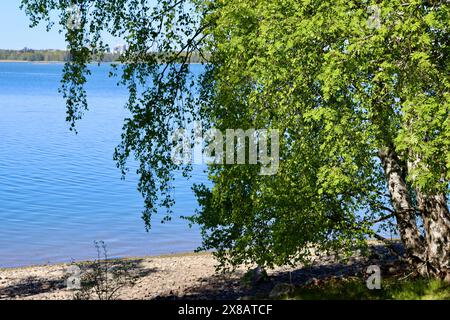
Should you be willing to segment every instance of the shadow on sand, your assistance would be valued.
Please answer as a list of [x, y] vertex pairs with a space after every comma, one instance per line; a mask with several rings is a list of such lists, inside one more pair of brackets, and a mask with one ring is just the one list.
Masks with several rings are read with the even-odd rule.
[[[51, 278], [32, 276], [27, 277], [19, 282], [4, 287], [0, 287], [0, 299], [19, 299], [55, 291], [63, 290], [67, 287], [66, 282], [67, 275], [60, 278]], [[121, 260], [108, 260], [108, 268], [126, 268], [133, 271], [133, 275], [137, 278], [148, 276], [152, 273], [157, 272], [157, 269], [144, 267], [142, 263], [143, 259], [125, 259]], [[74, 264], [84, 269], [89, 269], [95, 267], [96, 263], [94, 262], [82, 262]]]
[[[296, 286], [301, 286], [310, 283], [316, 283], [332, 278], [338, 278], [357, 277], [361, 279], [367, 279], [366, 269], [372, 265], [379, 265], [383, 275], [391, 275], [403, 270], [406, 266], [400, 262], [397, 255], [383, 245], [371, 245], [369, 255], [360, 259], [351, 258], [345, 262], [335, 263], [330, 262], [333, 258], [328, 257], [328, 262], [323, 263], [300, 268], [289, 272], [279, 272], [272, 275], [267, 279], [250, 285], [246, 285], [229, 277], [217, 275], [210, 277], [200, 279], [200, 285], [191, 287], [181, 296], [170, 295], [157, 297], [158, 300], [198, 300], [221, 299], [230, 300], [251, 298], [254, 299], [265, 299], [269, 298], [270, 293], [277, 284], [284, 283]], [[403, 251], [400, 244], [393, 244], [392, 248], [401, 255]]]

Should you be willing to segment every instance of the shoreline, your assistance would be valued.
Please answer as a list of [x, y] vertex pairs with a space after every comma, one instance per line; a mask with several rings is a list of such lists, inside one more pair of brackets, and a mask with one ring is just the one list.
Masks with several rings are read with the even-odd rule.
[[29, 62], [31, 61], [23, 60], [0, 60], [0, 63], [8, 63], [12, 62], [25, 63]]
[[[311, 255], [311, 263], [307, 265], [296, 263], [292, 266], [283, 266], [267, 269], [267, 278], [261, 282], [261, 272], [256, 270], [254, 265], [240, 266], [231, 271], [217, 273], [218, 262], [213, 256], [211, 252], [194, 253], [190, 252], [141, 257], [132, 257], [108, 260], [109, 268], [123, 268], [135, 276], [136, 280], [132, 285], [122, 287], [117, 299], [133, 300], [154, 299], [160, 300], [193, 299], [222, 299], [231, 300], [251, 298], [265, 298], [270, 297], [277, 284], [287, 284], [301, 286], [314, 282], [340, 278], [350, 278], [363, 280], [368, 265], [381, 265], [384, 274], [388, 274], [389, 270], [399, 268], [396, 258], [390, 255], [385, 247], [374, 243], [370, 248], [371, 256], [366, 256], [357, 251], [350, 257], [343, 259], [337, 259], [335, 254], [328, 254], [317, 252]], [[76, 292], [67, 288], [66, 280], [74, 274], [72, 266], [79, 266], [80, 275], [89, 273], [95, 266], [92, 260], [61, 264], [30, 266], [0, 269], [0, 300], [74, 300]]]
[[[123, 261], [141, 259], [149, 259], [170, 258], [187, 257], [192, 256], [212, 254], [209, 252], [198, 252], [200, 253], [192, 252], [180, 252], [178, 253], [172, 253], [152, 255], [135, 256], [119, 257], [112, 257], [107, 260], [110, 261]], [[19, 270], [31, 269], [35, 268], [50, 267], [65, 266], [75, 264], [81, 264], [90, 263], [94, 261], [93, 259], [81, 260], [75, 260], [71, 262], [37, 263], [33, 263], [25, 265], [13, 266], [7, 267], [9, 266], [4, 267], [0, 266], [0, 272], [4, 271]]]
[[[194, 253], [189, 252], [185, 253], [168, 254], [158, 256], [134, 257], [107, 260], [110, 266], [126, 267], [128, 271], [137, 276], [137, 282], [132, 286], [121, 288], [119, 299], [135, 300], [150, 299], [160, 299], [164, 297], [181, 297], [188, 296], [209, 288], [220, 296], [234, 298], [220, 290], [226, 281], [232, 286], [237, 285], [244, 269], [238, 270], [232, 274], [218, 277], [215, 271], [217, 263], [210, 252]], [[70, 263], [47, 265], [29, 266], [13, 268], [0, 269], [0, 300], [73, 300], [75, 292], [67, 288], [66, 279], [73, 274], [69, 266], [91, 267], [93, 260]]]
[[[212, 255], [212, 251], [205, 252], [185, 251], [183, 252], [177, 252], [158, 254], [153, 255], [131, 256], [115, 257], [111, 257], [107, 260], [112, 261], [123, 261], [139, 259], [152, 259], [175, 258], [179, 258], [196, 256], [207, 255]], [[13, 270], [17, 270], [37, 268], [44, 267], [65, 266], [73, 264], [80, 264], [93, 262], [94, 258], [90, 259], [84, 259], [68, 261], [60, 261], [43, 263], [32, 263], [24, 265], [12, 266], [0, 266], [0, 272], [4, 271]], [[369, 247], [374, 246], [385, 246], [385, 244], [375, 239], [368, 239], [367, 243]], [[398, 238], [391, 239], [392, 243], [400, 243], [400, 239]]]

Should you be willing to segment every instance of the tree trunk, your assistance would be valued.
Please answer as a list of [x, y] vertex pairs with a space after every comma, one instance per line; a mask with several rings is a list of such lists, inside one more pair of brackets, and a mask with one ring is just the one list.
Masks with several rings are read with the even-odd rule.
[[422, 216], [424, 225], [426, 242], [427, 267], [429, 274], [438, 277], [448, 279], [450, 278], [450, 214], [448, 206], [447, 197], [443, 194], [430, 195], [417, 191], [417, 201], [419, 210]]
[[381, 160], [391, 197], [392, 204], [395, 211], [395, 215], [400, 236], [404, 247], [406, 260], [422, 275], [426, 274], [426, 253], [424, 243], [420, 235], [416, 220], [416, 211], [411, 198], [405, 179], [405, 171], [402, 167], [396, 153], [393, 149], [386, 148], [385, 150], [380, 151], [379, 155]]
[[[422, 218], [425, 235], [425, 242], [427, 275], [450, 280], [450, 214], [448, 206], [448, 200], [446, 194], [435, 192], [425, 192], [416, 187], [417, 206]], [[412, 171], [416, 169], [421, 160], [420, 156], [411, 154], [411, 159], [408, 163], [408, 169]]]

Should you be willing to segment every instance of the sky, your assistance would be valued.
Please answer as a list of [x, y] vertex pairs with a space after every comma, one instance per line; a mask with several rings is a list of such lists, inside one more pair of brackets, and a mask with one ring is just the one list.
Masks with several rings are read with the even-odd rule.
[[0, 49], [21, 49], [25, 47], [36, 49], [65, 49], [66, 46], [63, 35], [58, 33], [56, 29], [49, 32], [47, 32], [44, 23], [35, 28], [29, 28], [30, 21], [24, 12], [19, 8], [21, 0], [3, 0], [0, 7]]
[[[43, 23], [34, 28], [30, 28], [30, 21], [24, 11], [20, 9], [21, 0], [2, 0], [0, 7], [0, 49], [10, 49], [19, 50], [26, 47], [32, 49], [66, 49], [67, 46], [65, 42], [64, 35], [58, 32], [58, 25], [48, 32], [47, 32], [45, 23]], [[107, 35], [106, 40], [112, 47], [123, 42], [120, 40]]]
[[[66, 45], [63, 34], [58, 33], [58, 24], [49, 32], [47, 32], [45, 22], [34, 28], [29, 28], [30, 21], [25, 12], [20, 9], [21, 0], [2, 0], [0, 7], [0, 49], [8, 49], [19, 50], [26, 47], [32, 49], [66, 49]], [[123, 40], [104, 34], [104, 41], [112, 47], [123, 43]], [[149, 0], [150, 4], [155, 2], [153, 0]]]

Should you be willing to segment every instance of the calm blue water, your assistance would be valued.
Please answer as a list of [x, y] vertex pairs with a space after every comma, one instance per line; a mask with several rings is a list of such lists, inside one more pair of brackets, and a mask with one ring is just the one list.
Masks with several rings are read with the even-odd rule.
[[[94, 66], [88, 87], [90, 110], [78, 125], [79, 135], [69, 132], [65, 119], [65, 104], [57, 90], [61, 76], [62, 64], [0, 63], [0, 267], [7, 267], [34, 264], [63, 262], [96, 257], [93, 240], [104, 240], [111, 256], [116, 257], [159, 254], [192, 251], [201, 243], [198, 228], [189, 228], [187, 222], [176, 217], [194, 213], [197, 204], [191, 189], [192, 183], [206, 182], [206, 174], [198, 167], [189, 183], [181, 177], [176, 181], [175, 206], [175, 218], [169, 223], [159, 225], [159, 219], [155, 219], [151, 232], [147, 233], [141, 220], [142, 200], [136, 189], [137, 177], [130, 173], [125, 181], [120, 179], [120, 173], [112, 159], [114, 147], [119, 143], [123, 118], [127, 114], [123, 107], [126, 97], [126, 90], [115, 86], [116, 81], [107, 77], [109, 65]], [[201, 66], [192, 66], [194, 72], [201, 72]]]

